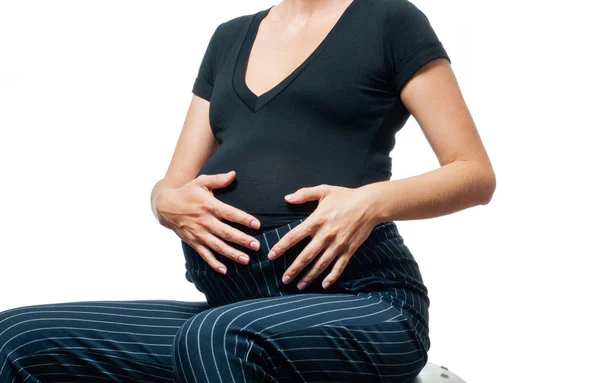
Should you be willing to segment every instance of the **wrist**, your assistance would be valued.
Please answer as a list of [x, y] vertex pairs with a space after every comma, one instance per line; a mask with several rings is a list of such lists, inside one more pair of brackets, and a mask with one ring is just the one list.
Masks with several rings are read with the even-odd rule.
[[161, 225], [167, 227], [167, 222], [163, 216], [163, 212], [167, 204], [171, 203], [172, 197], [171, 192], [177, 189], [170, 187], [162, 187], [157, 193], [154, 199], [153, 208], [153, 212], [156, 218]]
[[386, 207], [381, 198], [382, 191], [376, 184], [368, 184], [358, 188], [362, 192], [361, 205], [366, 207], [365, 215], [372, 224], [374, 226], [380, 223], [387, 221], [389, 218]]

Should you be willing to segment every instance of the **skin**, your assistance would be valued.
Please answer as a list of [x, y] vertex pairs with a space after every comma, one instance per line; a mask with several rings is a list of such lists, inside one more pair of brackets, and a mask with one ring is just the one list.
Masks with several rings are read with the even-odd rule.
[[[294, 192], [295, 199], [284, 198], [288, 203], [299, 204], [314, 200], [319, 201], [316, 210], [300, 224], [286, 234], [272, 247], [269, 258], [275, 259], [307, 236], [312, 237], [283, 275], [282, 283], [291, 283], [300, 272], [316, 259], [312, 267], [297, 284], [299, 289], [305, 288], [334, 261], [332, 271], [322, 280], [324, 288], [338, 279], [355, 251], [366, 239], [377, 224], [388, 221], [433, 218], [490, 202], [496, 186], [495, 174], [449, 62], [439, 58], [423, 66], [402, 88], [398, 96], [417, 122], [438, 159], [440, 168], [408, 178], [372, 183], [355, 189], [325, 184], [304, 187]], [[329, 1], [284, 0], [273, 8], [261, 25], [250, 58], [245, 82], [257, 94], [261, 94], [271, 88], [302, 62], [318, 44], [348, 4], [347, 0], [337, 2]], [[171, 198], [159, 198], [193, 179], [199, 168], [217, 149], [208, 122], [209, 102], [194, 95], [182, 133], [165, 178], [157, 183], [152, 193], [152, 205], [159, 222]], [[230, 214], [227, 219], [249, 225], [253, 217], [230, 206], [219, 206]], [[247, 246], [253, 238], [228, 226], [230, 229], [222, 229], [231, 240]], [[268, 36], [278, 36], [276, 43], [262, 40], [263, 32]], [[298, 47], [304, 47], [302, 53], [289, 54]], [[224, 244], [223, 248], [231, 254], [236, 251]], [[295, 57], [294, 62], [286, 61], [290, 57]], [[255, 57], [261, 57], [255, 66]]]
[[222, 222], [222, 218], [257, 229], [261, 226], [257, 218], [237, 208], [221, 202], [213, 196], [212, 189], [220, 187], [225, 187], [235, 179], [235, 170], [230, 174], [201, 175], [195, 178], [203, 164], [218, 150], [219, 146], [211, 131], [208, 115], [210, 102], [193, 95], [175, 150], [165, 176], [154, 185], [151, 194], [151, 205], [153, 213], [161, 225], [173, 230], [178, 236], [196, 250], [213, 269], [225, 274], [227, 267], [216, 259], [212, 251], [220, 253], [242, 264], [247, 264], [249, 260], [247, 254], [234, 248], [224, 241], [237, 243], [251, 249], [258, 250], [260, 243], [251, 236]]
[[384, 221], [390, 221], [432, 218], [456, 212], [474, 206], [490, 203], [496, 184], [495, 175], [472, 118], [463, 98], [449, 62], [444, 59], [437, 59], [422, 67], [402, 89], [399, 96], [420, 126], [440, 163], [439, 168], [423, 174], [407, 178], [373, 183], [354, 189], [328, 185], [302, 188], [293, 193], [298, 196], [293, 200], [285, 199], [290, 203], [302, 203], [312, 200], [319, 200], [317, 208], [308, 218], [285, 235], [270, 250], [276, 255], [268, 257], [273, 260], [309, 234], [312, 238], [311, 242], [304, 248], [285, 272], [282, 281], [289, 284], [320, 252], [324, 252], [298, 284], [299, 290], [309, 285], [331, 262], [336, 261], [331, 272], [323, 281], [323, 287], [337, 280], [358, 247], [365, 241], [373, 227]]

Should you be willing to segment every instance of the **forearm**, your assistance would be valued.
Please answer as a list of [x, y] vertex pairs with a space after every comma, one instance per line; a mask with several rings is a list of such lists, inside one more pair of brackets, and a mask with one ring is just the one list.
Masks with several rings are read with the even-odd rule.
[[369, 196], [371, 211], [376, 222], [423, 219], [445, 215], [478, 205], [483, 205], [489, 202], [495, 189], [495, 177], [493, 171], [485, 168], [472, 161], [455, 161], [429, 172], [407, 178], [373, 183], [361, 187]]

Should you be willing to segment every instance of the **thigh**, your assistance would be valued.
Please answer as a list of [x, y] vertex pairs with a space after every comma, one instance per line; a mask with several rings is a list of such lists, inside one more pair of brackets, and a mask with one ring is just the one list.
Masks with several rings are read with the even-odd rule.
[[182, 324], [191, 317], [208, 308], [207, 302], [190, 302], [167, 300], [134, 300], [130, 301], [85, 301], [25, 306], [0, 312], [0, 382], [16, 382], [33, 377], [44, 382], [84, 381], [89, 382], [113, 380], [119, 381], [146, 382], [172, 381], [172, 361], [171, 352], [174, 336]]
[[[227, 366], [213, 356], [228, 352], [261, 366], [264, 371], [279, 381], [302, 382], [312, 381], [343, 382], [408, 382], [415, 377], [426, 363], [426, 356], [408, 319], [410, 313], [391, 303], [390, 298], [378, 293], [362, 293], [355, 294], [336, 293], [332, 294], [308, 293], [280, 297], [252, 299], [217, 307], [194, 316], [181, 328], [188, 340], [186, 353], [203, 360], [203, 369], [211, 376], [228, 377], [228, 372], [235, 371], [236, 366]], [[233, 359], [226, 363], [236, 363]]]

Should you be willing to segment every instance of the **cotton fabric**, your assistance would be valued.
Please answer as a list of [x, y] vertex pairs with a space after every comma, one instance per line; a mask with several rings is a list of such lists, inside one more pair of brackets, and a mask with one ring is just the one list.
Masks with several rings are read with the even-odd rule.
[[226, 187], [212, 190], [216, 198], [253, 215], [261, 221], [262, 228], [255, 229], [232, 222], [226, 222], [246, 233], [255, 234], [307, 217], [317, 208], [316, 200], [300, 204], [287, 203], [284, 196], [301, 188], [326, 184], [354, 188], [391, 178], [391, 159], [389, 155], [395, 144], [395, 135], [403, 126], [410, 115], [400, 99], [401, 88], [423, 65], [437, 58], [451, 60], [425, 14], [408, 0], [354, 0], [347, 7], [330, 32], [312, 54], [288, 76], [267, 92], [257, 96], [246, 86], [245, 75], [249, 56], [260, 24], [272, 7], [223, 22], [216, 29], [210, 39], [192, 88], [193, 94], [210, 101], [209, 118], [211, 129], [220, 146], [219, 150], [204, 163], [197, 175], [236, 172], [236, 179]]

